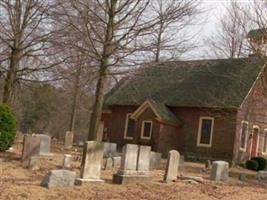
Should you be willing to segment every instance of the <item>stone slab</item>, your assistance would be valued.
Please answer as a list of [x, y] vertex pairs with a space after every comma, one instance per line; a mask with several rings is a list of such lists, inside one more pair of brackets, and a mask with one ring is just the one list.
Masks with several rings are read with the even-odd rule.
[[168, 156], [167, 165], [165, 170], [164, 181], [166, 182], [175, 181], [177, 179], [179, 164], [180, 156], [179, 152], [175, 150], [171, 150], [168, 154]]
[[150, 156], [150, 167], [151, 169], [155, 168], [159, 168], [161, 163], [162, 154], [157, 152], [151, 151]]
[[151, 181], [151, 177], [149, 176], [142, 176], [138, 175], [136, 176], [126, 175], [122, 175], [114, 174], [113, 176], [113, 180], [112, 180], [114, 184], [133, 184], [146, 182]]
[[266, 182], [267, 180], [267, 171], [261, 170], [259, 171], [258, 171], [256, 176], [257, 180], [259, 180], [261, 182]]
[[71, 168], [71, 160], [72, 156], [69, 154], [64, 154], [63, 163], [63, 168]]
[[69, 131], [68, 130], [65, 134], [64, 143], [64, 149], [71, 149], [73, 145], [73, 140], [74, 136], [73, 132]]
[[229, 163], [224, 161], [215, 161], [213, 162], [212, 162], [211, 179], [211, 180], [218, 181], [227, 181], [229, 176]]
[[125, 174], [123, 175], [129, 174], [127, 175], [136, 174], [137, 166], [138, 153], [139, 149], [138, 145], [132, 144], [127, 144], [125, 145], [124, 146], [122, 152], [121, 164], [120, 169], [118, 172], [120, 174]]
[[83, 185], [93, 183], [97, 182], [95, 183], [104, 183], [105, 181], [101, 179], [87, 179], [77, 178], [75, 181], [75, 185]]
[[24, 135], [23, 145], [22, 156], [22, 162], [28, 161], [30, 158], [30, 157], [34, 156], [39, 155], [40, 149], [40, 138], [29, 135]]
[[51, 137], [47, 135], [43, 134], [34, 134], [33, 137], [41, 138], [40, 139], [40, 150], [39, 154], [42, 155], [51, 155], [50, 151], [51, 145]]
[[146, 146], [140, 145], [138, 151], [137, 168], [138, 174], [142, 174], [147, 175], [149, 174], [150, 162], [150, 156], [151, 148], [150, 146]]
[[60, 169], [62, 170], [51, 170], [44, 178], [41, 183], [41, 186], [48, 188], [63, 187], [74, 186], [75, 181], [76, 177], [76, 172]]
[[98, 142], [94, 141], [86, 141], [84, 145], [82, 162], [81, 167], [81, 177], [79, 178], [86, 179], [100, 179], [101, 170], [103, 158], [103, 152], [104, 148], [103, 143]]
[[104, 142], [103, 145], [104, 143], [104, 157], [114, 157], [116, 155], [117, 149], [117, 144], [115, 143]]

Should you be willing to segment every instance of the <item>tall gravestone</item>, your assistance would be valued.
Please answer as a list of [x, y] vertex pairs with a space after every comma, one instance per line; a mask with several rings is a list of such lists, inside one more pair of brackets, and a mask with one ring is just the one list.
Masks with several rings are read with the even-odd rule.
[[117, 144], [115, 143], [105, 142], [103, 143], [104, 145], [104, 156], [107, 157], [112, 157], [116, 155], [117, 149]]
[[79, 184], [81, 184], [85, 182], [90, 182], [97, 181], [95, 182], [104, 181], [100, 179], [102, 163], [103, 156], [103, 152], [104, 146], [103, 148], [103, 143], [98, 142], [94, 141], [86, 141], [84, 145], [82, 162], [81, 167], [81, 175], [79, 179], [77, 179], [76, 183]]
[[113, 175], [113, 183], [120, 184], [124, 184], [140, 182], [146, 181], [150, 180], [149, 172], [150, 154], [150, 147], [146, 146], [140, 146], [133, 144], [125, 144], [123, 148], [122, 156], [121, 160], [121, 164], [120, 168], [117, 173]]
[[32, 136], [33, 135], [24, 135], [23, 145], [22, 156], [22, 162], [28, 161], [30, 158], [30, 157], [34, 156], [39, 155], [40, 149], [40, 142], [41, 142], [40, 138]]
[[179, 164], [180, 156], [179, 152], [175, 150], [171, 150], [168, 154], [168, 157], [167, 164], [164, 177], [164, 181], [167, 182], [175, 181], [177, 179]]
[[224, 161], [216, 161], [212, 162], [211, 179], [211, 180], [220, 181], [226, 181], [228, 180], [229, 168], [229, 163]]
[[74, 135], [73, 132], [69, 131], [68, 130], [65, 134], [64, 143], [64, 148], [67, 149], [71, 149], [73, 145], [73, 139]]
[[40, 150], [39, 154], [42, 155], [51, 155], [50, 149], [51, 147], [51, 137], [49, 135], [41, 134], [36, 134], [32, 136], [35, 137], [40, 138]]

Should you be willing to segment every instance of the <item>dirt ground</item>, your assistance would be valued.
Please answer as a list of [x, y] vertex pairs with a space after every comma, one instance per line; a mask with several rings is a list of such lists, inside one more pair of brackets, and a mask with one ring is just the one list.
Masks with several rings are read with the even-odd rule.
[[[131, 185], [116, 185], [111, 183], [112, 177], [117, 169], [102, 171], [102, 178], [106, 183], [92, 183], [86, 185], [62, 188], [47, 189], [40, 186], [40, 182], [47, 172], [52, 169], [61, 169], [64, 153], [69, 153], [73, 155], [72, 170], [76, 171], [78, 175], [80, 170], [79, 151], [75, 150], [67, 152], [63, 150], [60, 146], [53, 147], [53, 156], [41, 158], [41, 166], [39, 170], [35, 171], [31, 171], [22, 167], [20, 160], [21, 147], [15, 144], [13, 153], [0, 153], [0, 199], [9, 200], [14, 200], [18, 199], [23, 200], [27, 199], [36, 200], [88, 200], [95, 199], [99, 200], [106, 199], [115, 200], [130, 199], [137, 200], [141, 199], [158, 200], [166, 199], [191, 200], [215, 200], [219, 199], [226, 200], [267, 200], [267, 185], [258, 183], [254, 178], [255, 173], [243, 169], [231, 168], [231, 179], [226, 183], [216, 183], [209, 180], [209, 176], [210, 172], [203, 171], [203, 164], [197, 163], [185, 162], [180, 169], [180, 173], [186, 175], [195, 175], [205, 178], [205, 183], [199, 184], [186, 183], [180, 180], [176, 182], [167, 184], [162, 182], [165, 164], [166, 161], [163, 160], [161, 168], [156, 170], [151, 170], [152, 180], [150, 183], [143, 183]], [[241, 171], [246, 172], [249, 176], [244, 183], [239, 182], [236, 177]]]

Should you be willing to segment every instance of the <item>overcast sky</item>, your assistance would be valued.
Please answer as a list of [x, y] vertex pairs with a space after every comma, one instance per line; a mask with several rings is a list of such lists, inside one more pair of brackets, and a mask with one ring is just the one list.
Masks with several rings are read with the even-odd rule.
[[[214, 32], [215, 32], [218, 25], [220, 16], [224, 14], [225, 10], [225, 6], [232, 0], [201, 0], [202, 2], [203, 9], [207, 11], [202, 15], [203, 23], [198, 27], [193, 29], [197, 29], [197, 35], [195, 39], [199, 46], [196, 50], [190, 52], [183, 56], [184, 59], [198, 59], [205, 58], [205, 44], [203, 44], [203, 42], [204, 38], [210, 35]], [[247, 3], [252, 0], [239, 0], [239, 2], [246, 3]]]

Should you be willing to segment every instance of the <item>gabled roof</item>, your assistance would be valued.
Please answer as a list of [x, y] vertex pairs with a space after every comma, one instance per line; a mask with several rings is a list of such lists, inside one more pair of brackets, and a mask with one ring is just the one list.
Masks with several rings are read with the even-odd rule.
[[239, 107], [251, 88], [259, 73], [263, 65], [261, 61], [255, 57], [248, 57], [250, 58], [234, 59], [227, 59], [188, 61], [180, 61], [157, 63], [152, 63], [146, 66], [140, 68], [131, 76], [122, 80], [105, 98], [105, 105], [140, 105], [147, 99], [152, 99], [167, 106], [176, 107], [210, 107], [231, 108], [235, 108]]
[[156, 119], [162, 122], [167, 123], [173, 125], [177, 125], [181, 124], [180, 120], [162, 103], [157, 102], [153, 100], [145, 100], [143, 104], [138, 107], [136, 111], [131, 115], [131, 118], [136, 119], [138, 119], [141, 114], [148, 108], [152, 108], [151, 109], [154, 113], [156, 115]]

